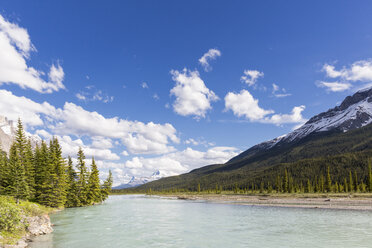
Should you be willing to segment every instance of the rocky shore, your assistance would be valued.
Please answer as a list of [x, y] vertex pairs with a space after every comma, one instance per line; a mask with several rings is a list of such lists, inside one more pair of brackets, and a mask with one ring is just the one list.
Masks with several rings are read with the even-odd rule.
[[171, 195], [160, 195], [163, 197], [167, 197], [185, 200], [205, 201], [217, 203], [233, 204], [257, 206], [266, 206], [296, 208], [307, 208], [330, 209], [355, 210], [365, 210], [372, 211], [372, 198], [365, 196], [341, 195], [343, 196], [331, 195], [299, 196], [293, 195], [294, 196], [266, 195], [235, 195], [213, 194], [173, 194]]
[[53, 232], [52, 224], [48, 215], [44, 214], [45, 215], [38, 216], [34, 216], [30, 217], [24, 216], [22, 221], [26, 224], [27, 228], [26, 229], [26, 234], [14, 245], [0, 245], [0, 247], [9, 248], [24, 248], [28, 246], [28, 242], [30, 242], [32, 238], [33, 237], [46, 234]]

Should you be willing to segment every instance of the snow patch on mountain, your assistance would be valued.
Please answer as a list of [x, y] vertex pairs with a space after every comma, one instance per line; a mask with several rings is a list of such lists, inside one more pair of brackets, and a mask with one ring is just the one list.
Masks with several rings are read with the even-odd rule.
[[173, 175], [163, 171], [157, 170], [159, 171], [154, 172], [151, 176], [147, 177], [138, 177], [132, 176], [130, 180], [126, 183], [125, 183], [112, 188], [114, 189], [121, 189], [135, 187], [146, 183], [160, 179], [164, 177], [173, 176]]

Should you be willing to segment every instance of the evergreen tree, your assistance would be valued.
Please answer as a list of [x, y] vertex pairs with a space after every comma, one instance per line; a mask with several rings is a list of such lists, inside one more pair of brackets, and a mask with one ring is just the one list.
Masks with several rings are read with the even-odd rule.
[[371, 192], [372, 192], [372, 171], [371, 166], [372, 168], [372, 161], [370, 157], [368, 160], [368, 183], [367, 181], [368, 185], [367, 184], [368, 188], [368, 191]]
[[35, 179], [35, 197], [36, 201], [46, 206], [49, 202], [49, 195], [51, 191], [50, 179], [50, 175], [53, 170], [50, 162], [49, 151], [48, 147], [43, 140], [40, 147], [37, 145], [35, 149], [34, 156]]
[[97, 166], [95, 162], [94, 158], [92, 158], [91, 171], [88, 181], [88, 189], [87, 200], [89, 204], [98, 203], [102, 201], [102, 197], [100, 188], [99, 173]]
[[327, 168], [327, 175], [326, 182], [327, 192], [331, 192], [332, 190], [332, 183], [331, 179], [329, 165]]
[[355, 169], [354, 174], [355, 178], [354, 183], [355, 183], [354, 188], [356, 192], [359, 192], [359, 187], [357, 173]]
[[29, 138], [26, 143], [24, 154], [25, 171], [26, 171], [27, 178], [27, 182], [29, 187], [30, 193], [30, 198], [34, 199], [35, 197], [35, 190], [36, 192], [35, 186], [36, 188], [35, 181], [35, 166], [34, 157], [31, 144], [31, 140]]
[[7, 194], [12, 196], [16, 198], [18, 203], [19, 199], [28, 199], [30, 195], [29, 186], [28, 188], [26, 173], [25, 168], [23, 165], [19, 155], [17, 147], [15, 143], [14, 142], [10, 149], [9, 162], [8, 167], [9, 165], [9, 175], [8, 173], [9, 179], [8, 177], [9, 183], [5, 191]]
[[311, 192], [311, 184], [309, 179], [308, 178], [307, 183], [306, 192], [309, 193]]
[[288, 183], [289, 185], [288, 173], [287, 169], [285, 169], [284, 182], [284, 192], [287, 192], [285, 193], [289, 192], [289, 188], [288, 185], [289, 187]]
[[323, 194], [325, 191], [324, 183], [324, 179], [323, 175], [321, 175], [320, 180], [320, 190]]
[[80, 206], [80, 201], [78, 195], [78, 187], [77, 183], [78, 177], [73, 167], [73, 163], [71, 158], [69, 155], [68, 159], [67, 174], [67, 182], [68, 186], [67, 191], [67, 198], [65, 206], [68, 207], [75, 207]]
[[346, 178], [344, 178], [344, 192], [348, 192], [349, 190], [348, 183]]
[[[107, 179], [105, 181], [102, 187], [102, 199], [103, 201], [107, 199], [108, 196], [111, 191], [112, 183], [113, 185], [113, 180], [111, 170], [109, 170], [109, 175]], [[150, 195], [152, 193], [151, 189], [150, 187], [149, 191]]]
[[80, 147], [78, 153], [78, 162], [77, 167], [79, 172], [78, 177], [78, 182], [79, 194], [78, 194], [80, 202], [83, 205], [87, 205], [88, 203], [87, 195], [88, 193], [88, 188], [87, 179], [89, 178], [87, 169], [85, 163], [85, 156], [83, 151]]
[[51, 195], [54, 197], [50, 197], [50, 201], [49, 206], [56, 207], [60, 207], [64, 206], [66, 202], [67, 186], [67, 181], [65, 161], [62, 156], [62, 151], [57, 138], [53, 138], [50, 143], [49, 152], [50, 150], [50, 162], [52, 165], [52, 171], [50, 174], [50, 178], [52, 187], [52, 191]]
[[277, 175], [276, 184], [276, 190], [278, 193], [282, 191], [282, 181], [280, 175]]
[[352, 177], [352, 173], [353, 172], [349, 171], [349, 182], [348, 187], [349, 185], [349, 191], [352, 192], [353, 192], [354, 188], [354, 186]]

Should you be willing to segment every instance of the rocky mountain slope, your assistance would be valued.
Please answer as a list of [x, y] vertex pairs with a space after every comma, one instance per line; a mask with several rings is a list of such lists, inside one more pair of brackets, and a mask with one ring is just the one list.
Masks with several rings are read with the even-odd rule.
[[13, 138], [15, 134], [15, 130], [13, 121], [8, 120], [6, 117], [2, 116], [0, 116], [0, 143], [1, 149], [7, 152], [8, 154], [11, 145], [13, 141]]

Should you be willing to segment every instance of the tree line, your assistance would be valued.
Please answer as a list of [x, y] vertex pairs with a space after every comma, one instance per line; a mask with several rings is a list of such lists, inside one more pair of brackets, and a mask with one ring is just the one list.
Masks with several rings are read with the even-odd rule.
[[83, 151], [80, 147], [77, 156], [77, 161], [76, 170], [70, 155], [67, 160], [62, 155], [62, 149], [57, 138], [50, 139], [49, 146], [44, 140], [33, 148], [30, 140], [26, 137], [21, 120], [18, 120], [17, 128], [15, 138], [8, 155], [0, 149], [0, 194], [12, 196], [18, 200], [21, 199], [36, 202], [46, 206], [55, 207], [77, 207], [90, 205], [102, 202], [107, 198], [110, 192], [113, 181], [111, 172], [110, 170], [108, 178], [100, 185], [99, 172], [97, 166], [93, 157], [89, 170], [85, 162], [85, 156]]

